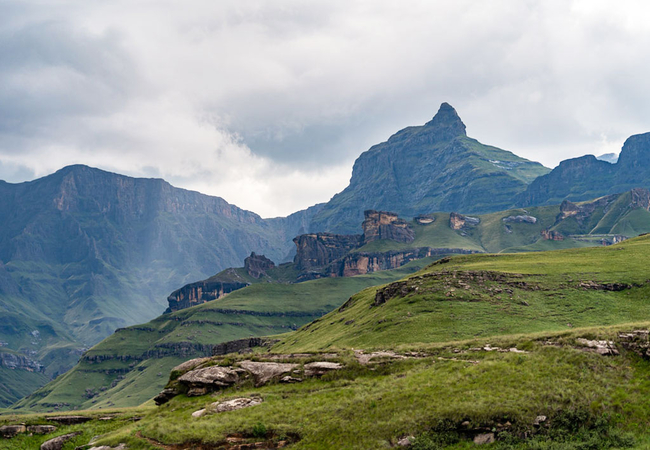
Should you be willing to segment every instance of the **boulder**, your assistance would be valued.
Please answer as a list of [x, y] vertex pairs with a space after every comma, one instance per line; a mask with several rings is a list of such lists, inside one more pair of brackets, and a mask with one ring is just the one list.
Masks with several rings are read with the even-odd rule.
[[204, 409], [198, 410], [192, 413], [192, 417], [194, 418], [198, 418], [203, 416], [205, 414], [206, 410], [205, 407]]
[[304, 365], [304, 373], [306, 377], [321, 376], [325, 374], [325, 373], [343, 368], [343, 365], [339, 363], [326, 361], [319, 362], [315, 362]]
[[186, 361], [176, 366], [172, 370], [172, 372], [179, 372], [184, 373], [195, 368], [199, 365], [211, 359], [210, 357], [200, 357], [202, 358], [197, 358]]
[[45, 442], [40, 446], [40, 450], [61, 450], [66, 442], [81, 434], [81, 432], [74, 432], [70, 433], [56, 437]]
[[179, 381], [191, 385], [211, 385], [225, 387], [231, 386], [239, 380], [241, 374], [245, 372], [244, 370], [230, 367], [214, 366], [192, 370], [178, 378]]
[[476, 445], [480, 445], [494, 443], [495, 441], [495, 434], [493, 433], [482, 433], [484, 434], [479, 434], [474, 437], [473, 441]]
[[27, 427], [27, 431], [31, 433], [38, 434], [48, 434], [54, 432], [58, 428], [52, 425], [33, 425]]
[[612, 341], [602, 340], [590, 340], [579, 338], [575, 341], [583, 346], [588, 350], [593, 351], [601, 355], [618, 355], [619, 353]]
[[27, 432], [26, 426], [21, 424], [19, 425], [6, 425], [0, 427], [0, 436], [7, 439], [15, 436], [18, 434]]
[[155, 404], [159, 406], [163, 404], [168, 402], [172, 398], [180, 394], [180, 392], [175, 389], [171, 388], [164, 388], [154, 399]]
[[299, 364], [268, 362], [255, 362], [246, 360], [239, 363], [239, 366], [251, 373], [254, 377], [256, 386], [260, 386], [265, 384], [275, 378], [278, 378], [283, 375], [290, 373], [298, 367]]

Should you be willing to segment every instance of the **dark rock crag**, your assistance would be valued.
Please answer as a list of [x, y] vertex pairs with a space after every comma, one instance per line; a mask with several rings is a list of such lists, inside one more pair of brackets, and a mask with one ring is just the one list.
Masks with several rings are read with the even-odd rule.
[[267, 270], [274, 268], [275, 266], [274, 262], [267, 258], [263, 255], [258, 255], [254, 252], [252, 252], [251, 255], [244, 260], [244, 267], [247, 273], [254, 278], [258, 280], [261, 276], [266, 275]]

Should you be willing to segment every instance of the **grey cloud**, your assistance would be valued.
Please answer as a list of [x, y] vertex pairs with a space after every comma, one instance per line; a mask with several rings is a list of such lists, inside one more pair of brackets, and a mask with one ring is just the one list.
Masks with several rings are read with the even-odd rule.
[[[387, 1], [271, 1], [176, 2], [76, 1], [61, 3], [3, 2], [0, 11], [0, 164], [0, 178], [44, 174], [62, 164], [81, 162], [134, 174], [165, 176], [184, 185], [205, 188], [252, 209], [268, 207], [268, 214], [284, 213], [329, 198], [347, 176], [353, 159], [360, 153], [405, 126], [426, 123], [444, 100], [456, 107], [473, 137], [551, 166], [568, 157], [618, 150], [628, 135], [648, 131], [650, 111], [650, 61], [643, 57], [650, 44], [649, 7], [641, 1], [622, 1], [614, 8], [604, 3], [579, 1], [413, 1], [407, 6]], [[337, 179], [314, 190], [312, 201], [288, 188], [305, 179], [323, 179]], [[288, 194], [279, 210], [272, 209], [274, 189]], [[249, 192], [239, 183], [250, 172]]]

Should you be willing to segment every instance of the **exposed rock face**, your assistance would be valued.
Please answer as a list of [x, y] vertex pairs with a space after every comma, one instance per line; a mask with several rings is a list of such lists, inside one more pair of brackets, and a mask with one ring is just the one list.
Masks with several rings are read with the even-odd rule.
[[[200, 396], [241, 383], [252, 378], [257, 386], [262, 386], [273, 380], [289, 383], [299, 382], [303, 379], [292, 376], [300, 373], [300, 365], [296, 363], [280, 363], [273, 361], [255, 361], [245, 360], [230, 366], [209, 365], [205, 367], [199, 366], [185, 373], [175, 381], [170, 382], [166, 388], [153, 399], [158, 406], [167, 402], [175, 396], [185, 392], [187, 396]], [[304, 377], [318, 377], [330, 371], [342, 369], [342, 364], [329, 361], [318, 361], [304, 365]], [[287, 359], [293, 359], [296, 355], [280, 355]], [[202, 415], [208, 411], [197, 411], [197, 417]], [[302, 355], [308, 357], [311, 355]], [[209, 360], [206, 364], [210, 364]]]
[[212, 281], [208, 280], [188, 284], [173, 292], [168, 298], [169, 307], [165, 312], [167, 313], [187, 308], [213, 300], [221, 298], [229, 293], [247, 286], [249, 283]]
[[564, 236], [560, 233], [556, 231], [552, 230], [542, 230], [540, 233], [543, 239], [545, 240], [562, 241], [564, 240]]
[[423, 214], [416, 216], [414, 219], [418, 224], [423, 225], [427, 225], [432, 223], [435, 222], [436, 218], [434, 215], [430, 214]]
[[635, 330], [633, 331], [618, 333], [618, 340], [625, 349], [632, 351], [645, 358], [650, 358], [650, 332], [647, 330]]
[[0, 366], [2, 366], [14, 370], [18, 369], [33, 372], [43, 372], [44, 368], [41, 364], [24, 356], [12, 353], [6, 352], [0, 352]]
[[248, 407], [256, 406], [262, 403], [264, 401], [258, 397], [253, 397], [251, 398], [238, 398], [225, 401], [221, 402], [216, 402], [211, 405], [211, 409], [212, 407], [216, 413], [232, 411]]
[[40, 446], [40, 450], [61, 450], [66, 442], [83, 433], [79, 431], [77, 432], [69, 433], [49, 440], [44, 443]]
[[422, 247], [403, 251], [392, 251], [380, 253], [356, 252], [348, 255], [330, 264], [323, 272], [324, 276], [337, 277], [344, 277], [360, 275], [374, 272], [382, 270], [388, 270], [400, 267], [409, 262], [427, 257], [434, 256], [452, 254], [467, 254], [478, 253], [475, 251], [462, 249]]
[[[240, 381], [240, 376], [247, 372], [242, 369], [229, 367], [211, 366], [190, 371], [179, 377], [178, 381], [182, 383], [188, 387], [187, 396], [197, 396], [204, 395], [214, 390], [231, 386]], [[160, 400], [160, 395], [155, 399]]]
[[528, 183], [538, 176], [549, 172], [543, 166], [498, 149], [486, 146], [466, 136], [465, 126], [452, 106], [443, 102], [434, 118], [423, 126], [408, 127], [394, 134], [387, 141], [374, 146], [359, 156], [355, 162], [349, 186], [330, 200], [314, 217], [310, 226], [310, 232], [326, 231], [344, 234], [357, 233], [363, 217], [362, 212], [368, 209], [392, 211], [403, 217], [412, 217], [436, 211], [463, 211], [469, 214], [479, 214], [508, 209], [516, 195], [526, 189]]
[[0, 427], [0, 436], [6, 439], [12, 438], [19, 434], [27, 432], [26, 426], [21, 424], [22, 425], [5, 425]]
[[305, 364], [304, 368], [304, 372], [305, 376], [310, 377], [319, 377], [330, 371], [339, 370], [343, 368], [343, 365], [339, 363], [326, 361], [316, 362]]
[[450, 227], [454, 230], [460, 230], [467, 227], [472, 226], [478, 225], [480, 223], [480, 219], [475, 217], [466, 216], [453, 212], [450, 215]]
[[267, 362], [241, 361], [239, 366], [250, 372], [254, 377], [256, 386], [261, 386], [273, 379], [292, 372], [298, 367], [298, 364], [285, 363]]
[[537, 223], [537, 218], [534, 217], [529, 215], [518, 215], [514, 216], [509, 216], [502, 219], [503, 223], [526, 223], [533, 224]]
[[50, 425], [32, 425], [27, 427], [27, 431], [30, 433], [39, 434], [48, 434], [53, 432], [56, 431], [57, 427]]
[[631, 136], [626, 140], [619, 157], [615, 164], [597, 159], [591, 155], [567, 160], [562, 162], [548, 174], [540, 177], [532, 182], [524, 192], [518, 196], [515, 204], [520, 206], [558, 204], [565, 199], [573, 201], [583, 201], [596, 197], [628, 191], [635, 188], [650, 188], [650, 165], [646, 162], [650, 161], [650, 133]]
[[399, 218], [397, 214], [389, 212], [370, 210], [364, 212], [365, 219], [362, 224], [363, 232], [363, 244], [382, 239], [387, 239], [407, 243], [411, 242], [415, 239], [415, 234], [412, 228], [408, 222]]
[[329, 233], [316, 233], [298, 236], [293, 240], [297, 248], [297, 252], [293, 262], [300, 271], [306, 271], [311, 269], [323, 267], [337, 259], [341, 258], [352, 250], [359, 247], [362, 241], [362, 235], [337, 235]]
[[244, 267], [247, 273], [254, 278], [258, 279], [262, 276], [266, 274], [266, 271], [270, 269], [275, 267], [274, 262], [262, 255], [258, 255], [254, 252], [252, 252], [251, 255], [244, 260]]

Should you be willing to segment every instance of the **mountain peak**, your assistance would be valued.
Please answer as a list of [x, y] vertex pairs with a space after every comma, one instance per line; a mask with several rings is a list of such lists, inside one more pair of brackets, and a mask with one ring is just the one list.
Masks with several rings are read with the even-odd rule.
[[466, 128], [456, 111], [450, 104], [443, 102], [433, 119], [425, 124], [425, 127], [430, 128], [435, 128], [441, 139], [452, 139], [458, 136], [466, 136]]

